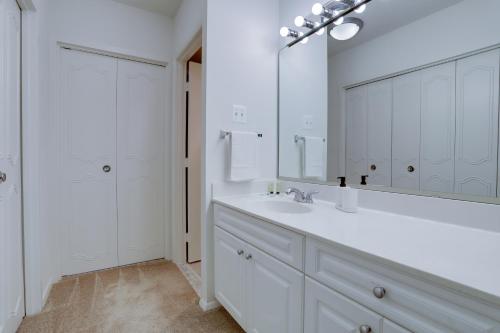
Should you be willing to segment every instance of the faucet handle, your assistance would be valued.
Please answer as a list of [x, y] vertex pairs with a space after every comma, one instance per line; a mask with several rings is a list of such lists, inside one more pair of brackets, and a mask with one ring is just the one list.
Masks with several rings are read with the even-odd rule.
[[313, 195], [321, 193], [318, 191], [312, 191], [307, 193], [306, 192], [305, 199], [307, 203], [313, 203]]

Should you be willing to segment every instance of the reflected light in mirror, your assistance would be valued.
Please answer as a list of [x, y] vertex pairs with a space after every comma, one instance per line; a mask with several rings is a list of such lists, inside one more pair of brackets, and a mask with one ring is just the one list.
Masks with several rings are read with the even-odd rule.
[[343, 41], [348, 40], [352, 38], [362, 29], [363, 25], [363, 21], [359, 19], [350, 17], [345, 19], [344, 23], [340, 25], [333, 27], [331, 31], [330, 30], [330, 35], [335, 39]]

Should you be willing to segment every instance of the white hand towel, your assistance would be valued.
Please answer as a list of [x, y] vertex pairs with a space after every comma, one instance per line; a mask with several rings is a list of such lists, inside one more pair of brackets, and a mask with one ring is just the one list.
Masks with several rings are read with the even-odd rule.
[[258, 178], [259, 172], [257, 151], [258, 145], [258, 134], [253, 132], [247, 132], [233, 131], [230, 137], [229, 180], [234, 182], [249, 181]]
[[306, 135], [304, 145], [304, 177], [309, 178], [322, 178], [324, 171], [324, 142], [323, 138], [315, 137], [307, 137]]

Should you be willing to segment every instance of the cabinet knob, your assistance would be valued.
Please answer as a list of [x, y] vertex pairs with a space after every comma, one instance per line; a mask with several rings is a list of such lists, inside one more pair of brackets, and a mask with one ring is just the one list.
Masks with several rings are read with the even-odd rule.
[[371, 333], [372, 331], [371, 327], [368, 325], [363, 325], [359, 327], [359, 332], [362, 333]]
[[240, 249], [238, 251], [237, 249], [237, 253], [240, 257], [244, 252], [244, 251]]
[[385, 288], [381, 287], [375, 287], [373, 290], [373, 294], [376, 298], [381, 299], [385, 297], [386, 292]]
[[247, 259], [245, 260], [249, 260], [252, 259], [252, 254], [248, 254], [245, 258]]
[[409, 165], [407, 169], [408, 171], [408, 172], [412, 173], [416, 170], [415, 169], [414, 167], [410, 165], [410, 167]]
[[378, 168], [377, 167], [375, 164], [372, 164], [370, 167], [371, 170], [374, 171]]
[[6, 173], [2, 172], [0, 172], [0, 184], [5, 182], [7, 181], [7, 177]]
[[108, 165], [104, 165], [106, 166], [102, 166], [104, 167], [102, 168], [105, 173], [109, 173], [111, 171], [111, 167]]

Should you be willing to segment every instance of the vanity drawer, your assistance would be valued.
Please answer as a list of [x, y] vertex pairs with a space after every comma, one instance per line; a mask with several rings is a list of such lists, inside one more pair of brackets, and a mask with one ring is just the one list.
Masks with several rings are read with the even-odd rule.
[[[339, 245], [335, 245], [307, 237], [306, 243], [306, 274], [402, 326], [416, 333], [485, 333], [500, 332], [500, 306], [471, 298], [458, 290], [452, 290], [442, 283], [436, 284], [426, 279], [424, 280], [393, 264], [388, 264], [368, 255], [363, 254]], [[384, 288], [385, 294], [379, 289], [374, 288]], [[379, 294], [375, 296], [377, 290]]]
[[304, 236], [291, 231], [241, 213], [223, 206], [214, 204], [214, 219], [217, 226], [244, 240], [267, 253], [284, 262], [303, 272], [304, 270], [303, 258], [304, 242]]
[[359, 304], [328, 288], [311, 279], [306, 277], [305, 286], [306, 284], [304, 315], [304, 332], [311, 333], [324, 333], [329, 332], [342, 333], [361, 332], [382, 333], [383, 318], [379, 315]]

